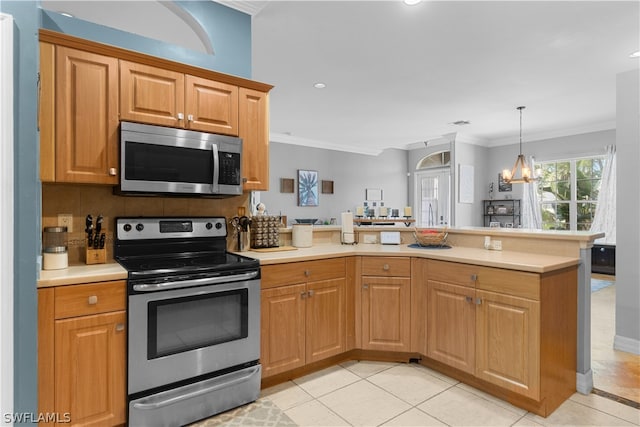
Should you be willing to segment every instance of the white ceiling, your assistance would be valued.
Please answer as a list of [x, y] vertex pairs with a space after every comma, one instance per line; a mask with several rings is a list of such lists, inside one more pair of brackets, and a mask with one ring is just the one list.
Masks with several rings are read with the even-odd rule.
[[[523, 104], [523, 141], [615, 128], [615, 81], [618, 73], [638, 68], [640, 59], [629, 59], [629, 54], [640, 49], [640, 1], [424, 1], [414, 7], [398, 1], [220, 1], [253, 15], [253, 79], [276, 85], [271, 94], [271, 137], [276, 141], [371, 153], [390, 147], [405, 148], [455, 132], [459, 140], [491, 146], [518, 142], [519, 128], [518, 106]], [[138, 21], [127, 31], [141, 33], [141, 25], [155, 20]], [[452, 125], [455, 120], [469, 120], [471, 124], [464, 126]], [[328, 86], [321, 90], [312, 87], [317, 81]], [[42, 1], [43, 7], [61, 2]], [[117, 18], [119, 8], [110, 8]]]

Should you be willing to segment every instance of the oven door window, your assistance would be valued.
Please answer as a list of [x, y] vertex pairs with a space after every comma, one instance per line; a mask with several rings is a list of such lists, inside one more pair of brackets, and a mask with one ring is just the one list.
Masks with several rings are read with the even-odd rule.
[[148, 302], [148, 359], [154, 359], [160, 357], [246, 338], [248, 334], [248, 289], [243, 289], [234, 290], [159, 301]]

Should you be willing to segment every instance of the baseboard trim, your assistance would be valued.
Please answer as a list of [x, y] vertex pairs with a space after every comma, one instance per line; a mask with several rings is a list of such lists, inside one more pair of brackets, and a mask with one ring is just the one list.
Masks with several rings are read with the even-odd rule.
[[586, 373], [579, 373], [581, 372], [576, 373], [576, 391], [584, 395], [590, 394], [593, 389], [593, 373], [590, 368]]
[[620, 335], [615, 335], [613, 348], [616, 350], [622, 351], [630, 353], [637, 355], [640, 355], [640, 340], [636, 340], [631, 338], [619, 336]]

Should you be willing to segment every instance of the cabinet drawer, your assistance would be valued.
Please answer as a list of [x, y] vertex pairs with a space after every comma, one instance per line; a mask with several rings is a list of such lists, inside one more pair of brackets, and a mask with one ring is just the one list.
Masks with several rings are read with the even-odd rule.
[[126, 281], [113, 281], [92, 284], [74, 285], [64, 286], [55, 288], [55, 319], [59, 319], [73, 317], [96, 314], [126, 309]]
[[486, 290], [535, 300], [539, 300], [540, 292], [540, 277], [537, 273], [532, 273], [486, 267], [480, 267], [478, 273], [476, 285], [477, 289]]
[[410, 277], [411, 273], [410, 262], [410, 258], [406, 257], [362, 257], [362, 276], [382, 276], [405, 277]]
[[479, 266], [441, 261], [428, 260], [427, 269], [428, 278], [431, 280], [471, 287], [475, 287], [475, 279], [478, 275], [480, 268]]
[[289, 263], [273, 265], [268, 265], [261, 268], [261, 288], [265, 289], [285, 285], [341, 278], [346, 276], [346, 263], [345, 258], [330, 259]]

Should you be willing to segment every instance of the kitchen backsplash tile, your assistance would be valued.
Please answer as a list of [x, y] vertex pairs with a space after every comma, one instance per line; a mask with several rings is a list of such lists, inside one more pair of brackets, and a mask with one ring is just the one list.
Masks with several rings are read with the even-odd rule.
[[[121, 196], [113, 194], [113, 189], [109, 186], [70, 184], [42, 183], [42, 227], [57, 226], [57, 214], [70, 212], [73, 216], [73, 232], [68, 234], [69, 264], [84, 263], [86, 241], [84, 232], [86, 215], [90, 214], [95, 218], [101, 213], [104, 218], [103, 226], [106, 237], [107, 260], [113, 260], [113, 247], [115, 218], [125, 216], [222, 216], [229, 218], [237, 215], [238, 207], [243, 206], [248, 210], [249, 196], [248, 192], [241, 196], [219, 199], [156, 197], [143, 197]], [[229, 228], [228, 244], [229, 250], [235, 250], [235, 241]]]

